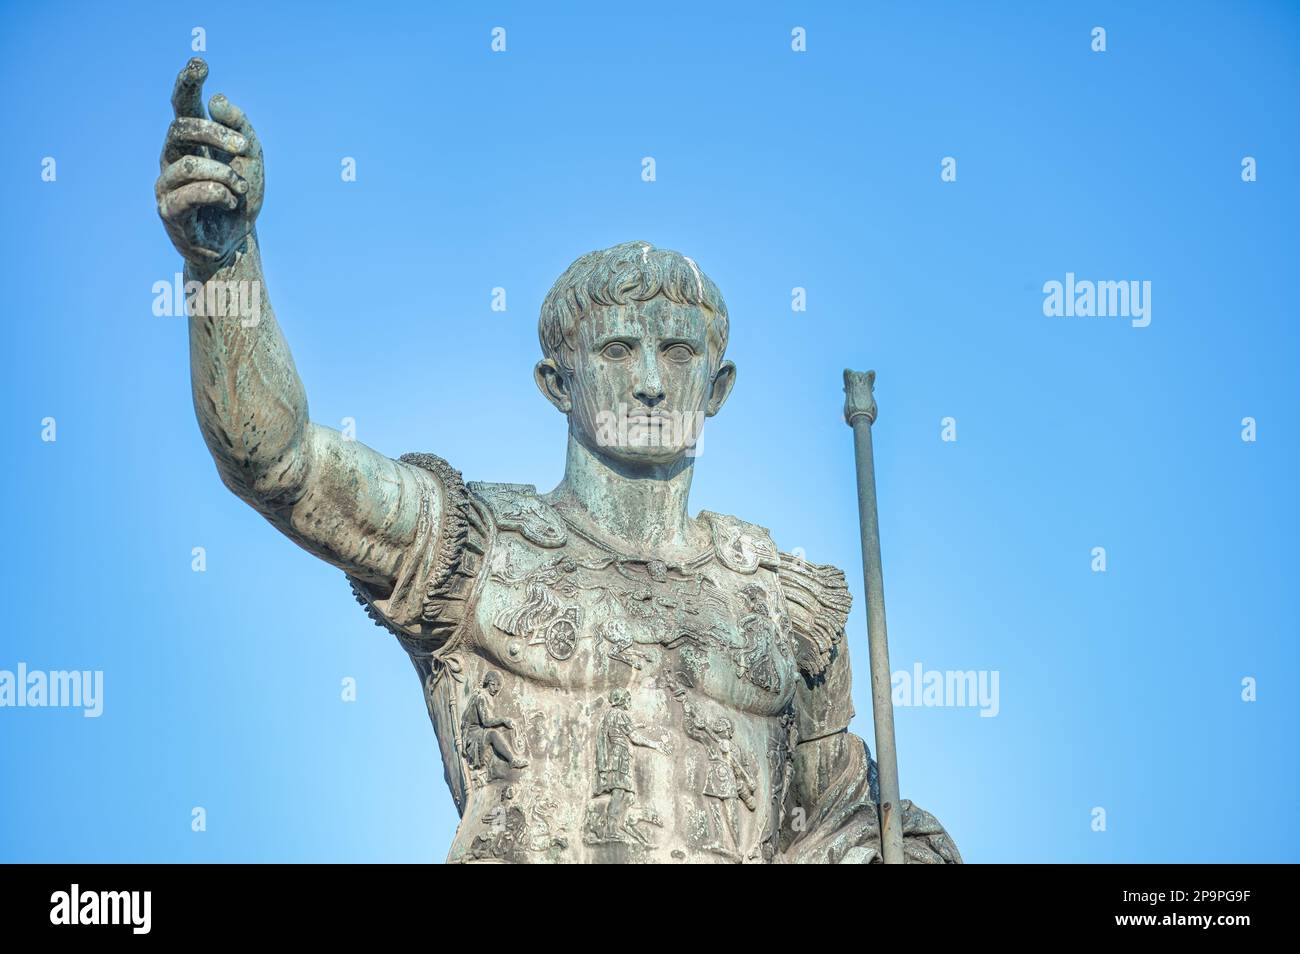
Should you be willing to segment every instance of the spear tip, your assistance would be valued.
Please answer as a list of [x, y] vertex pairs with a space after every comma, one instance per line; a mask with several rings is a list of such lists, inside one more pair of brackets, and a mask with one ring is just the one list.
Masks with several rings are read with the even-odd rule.
[[844, 412], [846, 423], [853, 427], [855, 419], [861, 417], [866, 419], [870, 425], [877, 419], [877, 406], [874, 397], [874, 387], [876, 372], [872, 370], [862, 372], [845, 369], [844, 374], [845, 407]]

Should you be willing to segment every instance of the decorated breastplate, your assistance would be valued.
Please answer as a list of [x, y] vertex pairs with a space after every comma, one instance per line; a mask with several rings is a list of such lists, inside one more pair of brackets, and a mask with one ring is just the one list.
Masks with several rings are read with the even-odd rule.
[[455, 861], [762, 861], [774, 858], [790, 785], [795, 741], [838, 731], [851, 718], [846, 666], [831, 670], [850, 603], [841, 571], [778, 552], [764, 529], [730, 517], [703, 513], [711, 537], [702, 551], [676, 563], [618, 551], [587, 525], [567, 521], [528, 485], [463, 483], [458, 473], [434, 455], [406, 455], [402, 460], [433, 474], [416, 537], [390, 592], [378, 593], [354, 578], [353, 590], [375, 620], [398, 637], [419, 673], [450, 791], [462, 816], [448, 859]]
[[702, 687], [712, 686], [741, 708], [773, 713], [783, 708], [793, 688], [795, 670], [786, 614], [776, 574], [778, 552], [763, 530], [733, 518], [704, 512], [712, 532], [713, 546], [688, 561], [673, 563], [618, 552], [577, 526], [569, 524], [525, 485], [469, 484], [470, 491], [490, 509], [497, 529], [489, 573], [475, 615], [477, 649], [510, 669], [547, 684], [569, 688], [625, 684], [633, 672], [678, 672]]
[[440, 739], [450, 738], [449, 783], [463, 793], [464, 818], [450, 857], [463, 861], [767, 860], [775, 849], [791, 758], [797, 666], [777, 571], [779, 555], [764, 530], [731, 518], [706, 513], [713, 544], [680, 564], [618, 552], [588, 530], [566, 521], [528, 486], [472, 483], [467, 488], [491, 523], [487, 558], [465, 629], [434, 658], [429, 697]]

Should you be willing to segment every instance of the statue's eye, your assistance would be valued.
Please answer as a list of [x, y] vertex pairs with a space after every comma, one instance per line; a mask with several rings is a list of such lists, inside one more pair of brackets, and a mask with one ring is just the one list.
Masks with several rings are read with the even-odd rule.
[[687, 362], [693, 357], [695, 352], [689, 345], [678, 343], [666, 348], [664, 354], [671, 360], [675, 362]]
[[602, 351], [603, 356], [612, 360], [622, 360], [630, 355], [630, 350], [625, 343], [616, 341], [608, 344]]

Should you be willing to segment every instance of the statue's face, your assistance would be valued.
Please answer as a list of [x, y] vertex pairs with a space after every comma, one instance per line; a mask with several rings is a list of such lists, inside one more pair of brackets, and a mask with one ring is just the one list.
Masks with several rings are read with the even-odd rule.
[[538, 365], [538, 380], [545, 394], [569, 416], [571, 434], [597, 455], [634, 467], [670, 465], [693, 451], [706, 417], [718, 412], [734, 383], [735, 365], [710, 354], [707, 338], [708, 312], [696, 306], [678, 304], [661, 297], [649, 301], [602, 308], [584, 318], [580, 325], [573, 374], [565, 375], [547, 361]]

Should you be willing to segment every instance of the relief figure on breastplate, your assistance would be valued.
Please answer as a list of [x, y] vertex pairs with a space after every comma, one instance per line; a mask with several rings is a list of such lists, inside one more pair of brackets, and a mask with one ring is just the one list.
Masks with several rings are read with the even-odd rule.
[[494, 579], [512, 586], [523, 586], [524, 598], [521, 605], [504, 608], [496, 615], [494, 625], [506, 634], [523, 638], [528, 645], [543, 645], [550, 656], [560, 662], [572, 657], [581, 633], [582, 616], [580, 607], [573, 602], [577, 595], [577, 586], [573, 579], [579, 565], [570, 557], [562, 555], [520, 578], [513, 578], [505, 574], [494, 574]]
[[522, 792], [515, 784], [501, 788], [498, 803], [479, 818], [483, 828], [474, 837], [463, 861], [518, 861], [529, 860], [529, 854], [542, 855], [558, 861], [569, 846], [567, 826], [561, 819], [563, 807], [545, 795]]
[[657, 813], [637, 806], [634, 766], [634, 748], [647, 748], [669, 756], [672, 750], [667, 734], [656, 740], [647, 736], [643, 727], [635, 725], [629, 712], [630, 694], [626, 688], [616, 688], [609, 693], [609, 708], [601, 719], [596, 735], [594, 800], [588, 808], [584, 828], [584, 838], [588, 844], [631, 842], [641, 847], [654, 847], [645, 826], [663, 827], [663, 821]]
[[501, 674], [490, 670], [484, 677], [481, 687], [472, 693], [462, 716], [461, 725], [462, 753], [473, 774], [486, 782], [508, 777], [512, 769], [523, 769], [529, 761], [515, 754], [515, 725], [513, 719], [493, 716], [492, 711], [493, 700], [501, 690], [503, 682]]
[[736, 740], [732, 720], [725, 716], [706, 716], [690, 697], [694, 682], [684, 671], [668, 674], [665, 680], [667, 691], [680, 704], [686, 736], [702, 746], [705, 759], [699, 788], [703, 835], [697, 846], [699, 850], [723, 856], [732, 861], [745, 861], [747, 853], [742, 846], [742, 810], [751, 815], [757, 811], [759, 790], [756, 763], [741, 748]]

